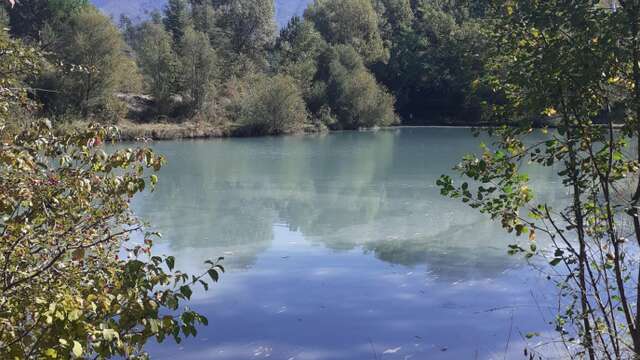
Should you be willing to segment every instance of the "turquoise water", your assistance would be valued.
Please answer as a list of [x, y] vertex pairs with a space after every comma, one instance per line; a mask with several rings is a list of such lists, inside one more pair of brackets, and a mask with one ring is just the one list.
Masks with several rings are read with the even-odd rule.
[[[165, 236], [157, 242], [157, 251], [175, 256], [178, 269], [198, 273], [206, 259], [224, 256], [227, 273], [208, 293], [196, 292], [191, 306], [208, 317], [210, 325], [199, 329], [198, 337], [180, 343], [153, 344], [149, 349], [155, 359], [502, 359], [521, 358], [526, 340], [524, 334], [531, 332], [549, 333], [553, 298], [549, 283], [520, 258], [507, 256], [507, 245], [514, 240], [484, 216], [458, 202], [442, 197], [434, 183], [442, 173], [448, 173], [465, 153], [477, 151], [479, 142], [468, 129], [426, 128], [407, 128], [374, 132], [344, 132], [318, 136], [155, 142], [154, 149], [168, 158], [168, 165], [162, 170], [157, 191], [136, 199], [133, 209]], [[532, 171], [534, 187], [544, 199], [564, 198], [566, 192], [549, 171]]]

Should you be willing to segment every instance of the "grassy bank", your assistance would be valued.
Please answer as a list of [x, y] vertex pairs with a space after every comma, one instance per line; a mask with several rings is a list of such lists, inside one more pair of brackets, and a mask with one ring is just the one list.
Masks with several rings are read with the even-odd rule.
[[[248, 129], [232, 123], [215, 124], [207, 122], [186, 121], [182, 122], [163, 122], [141, 123], [121, 119], [116, 125], [119, 131], [119, 141], [135, 141], [144, 139], [151, 140], [205, 139], [210, 138], [243, 137], [258, 137], [267, 135], [252, 132]], [[496, 126], [488, 123], [465, 123], [461, 122], [444, 124], [434, 122], [433, 124], [421, 125], [402, 125], [373, 128], [378, 130], [387, 129], [431, 127], [472, 128]], [[308, 124], [293, 133], [289, 133], [281, 135], [319, 134], [329, 133], [328, 127]], [[58, 125], [63, 128], [86, 128], [89, 122], [77, 120]], [[551, 123], [544, 126], [552, 129], [556, 127], [556, 123]], [[533, 126], [541, 129], [543, 126]]]
[[[249, 132], [240, 126], [228, 123], [218, 124], [214, 124], [206, 122], [187, 121], [178, 123], [166, 122], [142, 123], [132, 122], [128, 120], [120, 120], [116, 125], [119, 131], [119, 141], [134, 141], [142, 139], [159, 140], [194, 139], [261, 136], [261, 135]], [[297, 134], [315, 134], [328, 132], [327, 127], [308, 124], [299, 130]], [[82, 121], [73, 121], [60, 126], [64, 128], [87, 128], [88, 122]]]
[[[120, 120], [115, 124], [119, 131], [119, 136], [118, 140], [125, 141], [133, 141], [142, 139], [161, 140], [184, 139], [211, 138], [216, 138], [233, 136], [234, 130], [231, 125], [221, 124], [214, 124], [203, 122], [190, 122], [192, 121], [177, 123], [165, 122], [143, 123], [137, 123], [126, 120]], [[77, 128], [83, 129], [87, 127], [89, 122], [76, 120], [58, 125], [62, 128], [72, 129]]]
[[160, 140], [184, 139], [213, 138], [226, 137], [233, 136], [235, 130], [231, 125], [219, 124], [214, 124], [202, 122], [164, 123], [135, 123], [128, 121], [120, 121], [117, 125], [120, 131], [121, 140], [126, 141], [130, 141], [145, 138], [145, 139]]

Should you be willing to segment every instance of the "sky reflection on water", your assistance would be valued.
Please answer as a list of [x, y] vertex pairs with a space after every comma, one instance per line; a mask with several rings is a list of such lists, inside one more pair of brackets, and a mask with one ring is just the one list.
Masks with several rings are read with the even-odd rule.
[[[172, 343], [150, 346], [152, 357], [159, 359], [494, 359], [522, 357], [524, 333], [550, 331], [550, 284], [520, 259], [506, 255], [506, 248], [513, 239], [485, 217], [459, 203], [442, 197], [434, 181], [458, 162], [463, 154], [477, 150], [478, 141], [465, 129], [408, 128], [388, 131], [338, 133], [325, 136], [161, 142], [153, 146], [170, 161], [161, 173], [157, 192], [140, 197], [134, 204], [137, 213], [165, 235], [158, 245], [158, 251], [176, 256], [177, 267], [194, 273], [202, 268], [203, 260], [224, 256], [228, 272], [209, 293], [195, 293], [192, 307], [209, 317], [210, 326], [200, 328], [198, 337], [176, 345]], [[534, 186], [542, 199], [564, 198], [565, 192], [548, 171], [532, 170]]]

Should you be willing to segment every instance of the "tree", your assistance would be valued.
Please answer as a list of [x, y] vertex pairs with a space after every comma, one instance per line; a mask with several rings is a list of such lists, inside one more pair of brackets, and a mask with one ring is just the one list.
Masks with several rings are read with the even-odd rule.
[[[0, 93], [0, 131], [6, 128], [18, 127], [23, 124], [17, 124], [18, 120], [15, 116], [10, 116], [22, 112], [23, 110], [30, 111], [35, 109], [36, 105], [30, 96], [30, 90], [27, 84], [29, 80], [40, 75], [44, 62], [42, 58], [42, 54], [34, 48], [25, 46], [21, 41], [11, 38], [5, 29], [0, 32], [0, 88], [4, 89]], [[0, 141], [4, 139], [0, 136]]]
[[[497, 93], [504, 94], [505, 101], [488, 103], [489, 117], [497, 127], [493, 129], [494, 141], [478, 156], [468, 155], [457, 168], [472, 183], [455, 184], [450, 177], [444, 176], [438, 181], [443, 194], [457, 198], [498, 220], [507, 231], [526, 235], [527, 239], [510, 245], [510, 252], [547, 258], [552, 268], [548, 277], [557, 281], [561, 309], [555, 320], [555, 326], [571, 357], [594, 359], [631, 359], [640, 355], [640, 314], [636, 305], [640, 302], [638, 271], [640, 266], [633, 258], [640, 246], [640, 184], [638, 177], [640, 158], [640, 41], [640, 8], [636, 2], [619, 1], [619, 8], [585, 0], [581, 1], [518, 1], [496, 2], [490, 25], [491, 40], [494, 44], [486, 83]], [[552, 168], [569, 191], [563, 207], [535, 201], [534, 192], [520, 166], [525, 163]], [[558, 126], [543, 141], [535, 141], [526, 137], [533, 132], [533, 122]], [[536, 242], [537, 234], [545, 234], [551, 242], [550, 249], [540, 249]]]
[[239, 61], [243, 62], [247, 60], [254, 61], [259, 63], [268, 47], [272, 46], [276, 36], [275, 10], [273, 0], [234, 0], [226, 2], [218, 7], [220, 14], [218, 22], [218, 26], [222, 31], [227, 39], [229, 48], [229, 52], [233, 55], [229, 61]]
[[[207, 323], [206, 318], [185, 306], [196, 284], [208, 288], [207, 276], [216, 282], [224, 269], [219, 263], [208, 261], [204, 274], [193, 277], [175, 270], [175, 261], [172, 257], [158, 256], [152, 253], [152, 238], [157, 235], [146, 231], [128, 207], [132, 197], [146, 188], [154, 188], [157, 181], [156, 174], [165, 161], [147, 148], [127, 149], [105, 152], [102, 145], [106, 139], [118, 135], [114, 130], [96, 126], [69, 132], [54, 130], [48, 120], [33, 121], [18, 130], [8, 125], [18, 108], [31, 106], [21, 79], [39, 73], [40, 53], [3, 34], [0, 38], [2, 85], [5, 90], [0, 97], [0, 243], [0, 357], [9, 359], [113, 357], [144, 358], [144, 344], [153, 337], [162, 342], [169, 336], [177, 341], [197, 333], [195, 326]], [[142, 242], [129, 241], [134, 231], [144, 235]], [[119, 255], [123, 249], [132, 254], [124, 258]]]
[[59, 71], [54, 74], [54, 87], [60, 92], [52, 99], [48, 98], [49, 106], [59, 112], [65, 111], [69, 107], [80, 112], [84, 116], [91, 114], [102, 114], [107, 116], [118, 115], [118, 105], [114, 95], [118, 91], [127, 91], [135, 88], [139, 85], [137, 77], [138, 71], [134, 61], [128, 57], [125, 51], [126, 46], [119, 32], [109, 19], [100, 13], [97, 9], [88, 6], [70, 18], [68, 23], [61, 25], [57, 32], [54, 46], [56, 55], [64, 64], [66, 68], [64, 73]]
[[327, 95], [330, 106], [337, 118], [339, 127], [345, 129], [357, 129], [362, 127], [367, 128], [390, 125], [396, 122], [397, 118], [394, 109], [394, 99], [366, 68], [362, 60], [355, 49], [341, 44], [333, 49], [332, 59], [329, 64], [329, 78], [327, 84]]
[[167, 110], [164, 105], [172, 94], [176, 93], [178, 77], [178, 59], [172, 48], [172, 39], [170, 34], [163, 29], [162, 25], [150, 22], [146, 22], [142, 27], [141, 33], [141, 40], [136, 50], [138, 55], [138, 59], [142, 72], [145, 76], [146, 82], [159, 107], [161, 114]]
[[129, 45], [132, 49], [140, 45], [141, 39], [141, 26], [133, 21], [129, 17], [122, 13], [119, 19], [118, 27], [122, 34], [123, 39], [127, 45]]
[[410, 27], [414, 19], [414, 15], [410, 0], [375, 0], [374, 4], [379, 20], [379, 26], [382, 38], [386, 42], [385, 47], [390, 48], [394, 41], [394, 37], [404, 28]]
[[425, 120], [432, 121], [453, 122], [461, 120], [467, 122], [478, 122], [480, 114], [479, 100], [472, 90], [471, 84], [481, 76], [484, 67], [486, 42], [481, 31], [481, 23], [470, 18], [459, 23], [453, 14], [426, 1], [420, 1], [417, 5], [415, 19], [411, 27], [402, 26], [396, 33], [391, 49], [391, 55], [388, 66], [374, 68], [379, 78], [391, 89], [398, 99], [398, 110], [409, 123], [418, 123]]
[[217, 27], [218, 15], [212, 5], [208, 2], [202, 3], [192, 2], [191, 8], [192, 10], [192, 15], [193, 28], [208, 35], [210, 38], [215, 37], [221, 37], [221, 30]]
[[245, 94], [241, 97], [237, 116], [238, 123], [243, 127], [246, 134], [253, 135], [274, 135], [294, 133], [302, 130], [308, 119], [304, 101], [294, 79], [285, 75], [277, 75], [269, 77], [263, 75], [251, 80], [251, 85]]
[[318, 31], [314, 28], [312, 23], [305, 21], [298, 17], [293, 17], [289, 22], [286, 27], [282, 29], [275, 45], [274, 53], [277, 60], [277, 71], [291, 76], [298, 82], [298, 85], [306, 99], [309, 97], [318, 69], [320, 55], [327, 49], [327, 45]]
[[[224, 268], [212, 262], [204, 275], [193, 277], [174, 270], [174, 258], [151, 255], [152, 233], [147, 233], [143, 244], [127, 244], [129, 234], [143, 228], [128, 208], [130, 199], [147, 186], [154, 187], [156, 175], [143, 176], [145, 169], [158, 170], [164, 161], [146, 148], [121, 150], [106, 154], [99, 145], [109, 133], [107, 129], [95, 128], [58, 135], [47, 122], [37, 122], [14, 136], [0, 131], [3, 138], [8, 139], [0, 145], [0, 214], [3, 220], [0, 224], [1, 243], [0, 274], [0, 355], [4, 358], [82, 358], [92, 356], [138, 358], [144, 355], [144, 345], [152, 337], [162, 342], [168, 336], [180, 342], [181, 336], [196, 335], [195, 325], [206, 324], [206, 318], [187, 308], [181, 308], [181, 302], [189, 300], [194, 284], [209, 286], [202, 278], [211, 276], [215, 281]], [[123, 260], [118, 255], [123, 245], [133, 254]]]
[[41, 32], [46, 25], [60, 24], [89, 4], [87, 0], [24, 0], [13, 5], [6, 3], [4, 4], [9, 14], [11, 34], [18, 37], [37, 42], [41, 41]]
[[194, 108], [198, 110], [212, 93], [217, 70], [217, 56], [210, 44], [208, 36], [204, 33], [188, 28], [183, 37], [181, 48], [182, 57], [181, 62], [182, 81]]
[[304, 18], [314, 23], [316, 28], [323, 36], [327, 42], [333, 45], [343, 44], [352, 46], [362, 57], [367, 65], [378, 61], [386, 62], [389, 53], [385, 48], [379, 30], [379, 22], [378, 17], [370, 0], [352, 0], [348, 1], [336, 0], [316, 0], [305, 11]]
[[173, 43], [176, 47], [176, 52], [180, 45], [185, 32], [190, 22], [188, 3], [184, 0], [169, 0], [165, 8], [163, 21], [166, 31], [172, 35]]

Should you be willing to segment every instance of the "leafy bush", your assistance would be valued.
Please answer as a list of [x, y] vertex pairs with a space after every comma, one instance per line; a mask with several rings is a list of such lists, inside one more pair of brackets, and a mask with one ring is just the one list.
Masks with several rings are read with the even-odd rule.
[[[129, 234], [143, 227], [129, 209], [129, 202], [134, 195], [148, 187], [153, 188], [158, 178], [148, 172], [160, 169], [164, 161], [146, 148], [121, 150], [107, 154], [99, 147], [109, 132], [106, 128], [92, 127], [87, 130], [56, 133], [47, 121], [34, 123], [15, 136], [0, 127], [0, 190], [0, 251], [3, 255], [0, 262], [0, 358], [6, 359], [91, 357], [108, 358], [115, 356], [137, 358], [144, 355], [144, 344], [153, 337], [162, 342], [168, 336], [180, 341], [182, 337], [196, 335], [195, 325], [207, 323], [207, 319], [180, 303], [190, 299], [193, 285], [200, 284], [206, 288], [205, 275], [216, 281], [223, 268], [216, 263], [208, 262], [210, 268], [201, 275], [193, 277], [174, 270], [174, 258], [153, 256], [151, 250], [153, 234], [147, 233], [143, 245], [128, 244]], [[132, 255], [124, 260], [118, 257], [123, 244]]]
[[344, 46], [338, 46], [333, 50], [332, 59], [329, 64], [329, 77], [327, 93], [329, 103], [338, 120], [337, 127], [346, 129], [369, 128], [377, 126], [385, 126], [393, 124], [398, 120], [394, 108], [395, 99], [382, 85], [378, 84], [374, 76], [367, 70], [358, 54], [352, 47]]
[[302, 95], [293, 78], [285, 75], [276, 75], [271, 77], [263, 76], [258, 76], [241, 97], [237, 110], [237, 121], [242, 127], [244, 133], [248, 135], [273, 135], [294, 133], [301, 130], [308, 120], [308, 115]]
[[81, 113], [83, 116], [96, 115], [103, 117], [121, 117], [123, 108], [115, 97], [115, 92], [137, 90], [140, 84], [140, 77], [135, 63], [125, 52], [126, 46], [119, 32], [109, 19], [93, 7], [86, 6], [71, 16], [68, 22], [60, 24], [50, 40], [56, 55], [52, 62], [61, 62], [63, 67], [55, 67], [49, 73], [48, 79], [43, 80], [48, 88], [56, 91], [44, 93], [43, 101], [56, 113], [68, 112], [70, 108]]
[[0, 131], [2, 127], [9, 128], [18, 128], [23, 125], [23, 119], [29, 119], [31, 116], [31, 111], [37, 108], [37, 105], [31, 98], [25, 83], [31, 78], [39, 75], [43, 66], [42, 54], [35, 49], [26, 46], [19, 40], [10, 38], [6, 30], [0, 30], [0, 53], [2, 53], [2, 61], [0, 61], [0, 87], [3, 89], [0, 92]]

